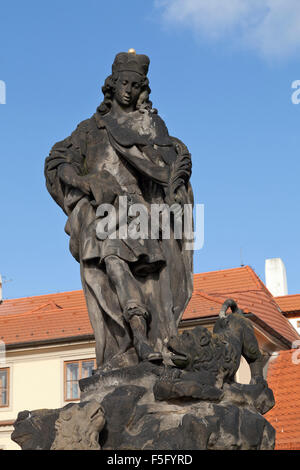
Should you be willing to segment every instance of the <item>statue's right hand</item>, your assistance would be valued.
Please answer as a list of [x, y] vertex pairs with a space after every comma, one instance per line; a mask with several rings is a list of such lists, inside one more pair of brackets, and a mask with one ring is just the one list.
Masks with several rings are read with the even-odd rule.
[[85, 194], [89, 196], [92, 193], [89, 179], [85, 176], [78, 176], [75, 187], [81, 191]]
[[72, 166], [68, 164], [64, 164], [59, 167], [59, 176], [62, 181], [66, 184], [73, 187], [78, 189], [84, 193], [84, 194], [89, 195], [91, 194], [91, 191], [89, 179], [87, 176], [80, 176]]

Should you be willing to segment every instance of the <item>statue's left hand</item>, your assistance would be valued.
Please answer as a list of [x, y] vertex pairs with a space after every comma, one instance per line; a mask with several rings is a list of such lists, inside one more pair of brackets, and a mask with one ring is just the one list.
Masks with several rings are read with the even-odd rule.
[[191, 161], [191, 156], [187, 151], [177, 144], [176, 148], [178, 155], [176, 161], [172, 164], [170, 173], [170, 177], [167, 192], [167, 202], [170, 206], [175, 203], [183, 204], [187, 203], [186, 191], [186, 187], [191, 175], [191, 170], [192, 166]]

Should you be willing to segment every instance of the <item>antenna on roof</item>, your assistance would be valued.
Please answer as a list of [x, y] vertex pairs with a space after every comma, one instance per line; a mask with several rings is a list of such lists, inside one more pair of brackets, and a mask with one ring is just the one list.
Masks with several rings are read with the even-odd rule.
[[240, 247], [240, 266], [243, 267], [244, 267], [243, 258], [242, 247]]
[[1, 273], [0, 276], [0, 305], [3, 301], [3, 284], [10, 282], [12, 282], [12, 279], [7, 279], [6, 276], [1, 276]]

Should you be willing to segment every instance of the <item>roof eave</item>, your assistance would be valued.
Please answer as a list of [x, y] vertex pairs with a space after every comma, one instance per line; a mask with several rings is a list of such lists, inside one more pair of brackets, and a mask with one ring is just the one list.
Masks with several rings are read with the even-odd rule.
[[39, 340], [23, 342], [19, 342], [6, 344], [6, 351], [11, 350], [35, 347], [49, 345], [55, 345], [59, 344], [76, 342], [81, 341], [90, 341], [95, 339], [94, 334], [86, 334], [82, 335], [72, 336], [57, 338], [50, 338], [43, 340]]

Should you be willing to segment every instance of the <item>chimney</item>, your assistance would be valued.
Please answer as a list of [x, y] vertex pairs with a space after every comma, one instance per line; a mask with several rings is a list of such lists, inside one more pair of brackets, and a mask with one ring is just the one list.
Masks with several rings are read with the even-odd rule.
[[2, 302], [2, 277], [0, 273], [0, 305]]
[[287, 280], [286, 271], [285, 266], [281, 258], [272, 258], [270, 259], [266, 259], [265, 264], [265, 280], [266, 286], [271, 293], [274, 297], [288, 295]]

